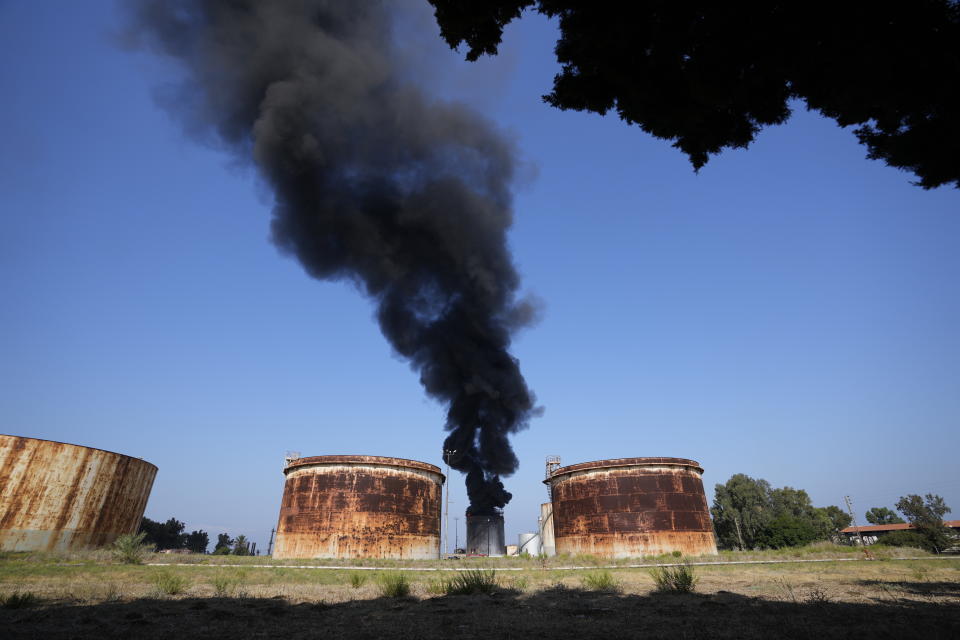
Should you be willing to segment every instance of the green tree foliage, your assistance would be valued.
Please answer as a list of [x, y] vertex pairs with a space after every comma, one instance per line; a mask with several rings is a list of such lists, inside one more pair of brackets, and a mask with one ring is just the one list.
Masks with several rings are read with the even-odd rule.
[[920, 549], [931, 550], [927, 538], [916, 531], [904, 530], [890, 532], [879, 537], [878, 543], [889, 546], [904, 547], [908, 547]]
[[770, 490], [770, 500], [771, 506], [776, 516], [784, 515], [804, 519], [811, 520], [816, 517], [815, 508], [812, 504], [810, 497], [805, 490], [788, 487]]
[[185, 527], [184, 523], [172, 518], [162, 523], [143, 517], [139, 531], [145, 533], [144, 543], [151, 545], [158, 550], [169, 549], [180, 549], [185, 547], [187, 539], [187, 534], [183, 533]]
[[906, 522], [893, 511], [885, 507], [875, 507], [866, 512], [865, 516], [867, 521], [874, 525], [902, 524]]
[[764, 548], [779, 548], [793, 546], [801, 546], [822, 539], [822, 534], [810, 519], [783, 513], [773, 518], [760, 533], [757, 540], [757, 546]]
[[206, 553], [206, 550], [209, 543], [209, 537], [206, 531], [200, 530], [198, 531], [192, 531], [186, 538], [185, 546], [192, 552], [202, 554]]
[[851, 525], [853, 520], [849, 513], [835, 505], [831, 505], [818, 510], [829, 522], [830, 538], [835, 542], [840, 543], [845, 541], [840, 532]]
[[528, 8], [559, 19], [560, 37], [554, 50], [561, 68], [545, 101], [556, 108], [606, 113], [613, 110], [624, 120], [682, 150], [697, 170], [722, 149], [748, 146], [763, 127], [784, 123], [791, 115], [789, 100], [798, 100], [844, 127], [852, 126], [868, 157], [914, 173], [924, 189], [952, 183], [960, 188], [960, 165], [954, 152], [960, 145], [956, 114], [960, 112], [960, 4], [953, 0], [879, 0], [854, 2], [750, 0], [734, 2], [703, 0], [638, 0], [616, 3], [557, 0], [431, 0], [442, 37], [453, 48], [465, 42], [469, 61], [497, 51], [504, 27]]
[[785, 546], [799, 546], [818, 540], [832, 539], [834, 534], [834, 524], [825, 509], [814, 507], [806, 490], [784, 487], [770, 491], [770, 500], [773, 516], [760, 538], [760, 546], [771, 548], [779, 548]]
[[227, 533], [222, 533], [218, 534], [217, 541], [213, 553], [217, 555], [231, 554], [234, 541]]
[[897, 510], [901, 512], [918, 533], [926, 540], [928, 549], [938, 553], [950, 546], [953, 542], [952, 531], [943, 524], [943, 516], [951, 511], [939, 495], [927, 494], [922, 498], [918, 495], [911, 494], [900, 498], [896, 505]]
[[758, 537], [773, 516], [770, 500], [771, 487], [764, 479], [756, 480], [744, 474], [735, 474], [724, 484], [716, 484], [714, 502], [711, 511], [719, 544], [724, 548], [751, 549], [758, 546]]
[[850, 524], [851, 517], [836, 506], [816, 508], [805, 490], [786, 487], [773, 489], [766, 480], [752, 478], [743, 474], [735, 474], [725, 484], [716, 485], [714, 502], [711, 511], [719, 545], [723, 548], [748, 549], [803, 545], [818, 540], [840, 540], [839, 531]]
[[234, 542], [232, 554], [244, 556], [251, 555], [249, 542], [243, 534], [237, 536]]

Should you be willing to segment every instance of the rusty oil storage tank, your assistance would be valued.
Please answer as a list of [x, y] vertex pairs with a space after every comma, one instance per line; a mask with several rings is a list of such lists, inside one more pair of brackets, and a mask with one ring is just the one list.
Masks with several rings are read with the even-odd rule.
[[139, 527], [157, 470], [156, 466], [141, 459], [90, 447], [19, 436], [0, 435], [0, 551], [65, 551], [109, 545], [120, 535], [134, 533]]
[[286, 477], [273, 555], [277, 558], [367, 558], [438, 559], [440, 552], [440, 525], [442, 488], [445, 478], [438, 467], [423, 462], [389, 457], [358, 455], [328, 455], [290, 459], [283, 471]]
[[656, 555], [678, 551], [688, 555], [716, 554], [717, 550], [702, 481], [703, 468], [693, 460], [665, 457], [641, 457], [604, 460], [571, 465], [557, 469], [544, 482], [551, 486], [556, 553], [587, 554], [615, 558]]

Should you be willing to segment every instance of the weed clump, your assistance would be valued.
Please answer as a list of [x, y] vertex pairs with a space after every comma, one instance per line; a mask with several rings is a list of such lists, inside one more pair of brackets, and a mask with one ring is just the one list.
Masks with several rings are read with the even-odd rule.
[[608, 570], [586, 573], [582, 579], [582, 584], [584, 588], [589, 590], [607, 593], [619, 593], [622, 589], [621, 585]]
[[805, 598], [805, 603], [813, 605], [821, 605], [830, 603], [832, 599], [824, 588], [820, 587], [813, 587], [808, 592]]
[[495, 593], [499, 585], [495, 570], [473, 569], [460, 573], [446, 582], [445, 593], [448, 595], [461, 595], [490, 594]]
[[379, 591], [382, 597], [400, 598], [409, 596], [411, 590], [411, 586], [407, 577], [401, 572], [383, 574], [378, 580]]
[[211, 584], [214, 589], [215, 597], [226, 597], [234, 595], [242, 582], [242, 576], [240, 575], [222, 572], [215, 575], [211, 580]]
[[672, 567], [657, 567], [651, 570], [650, 574], [654, 581], [659, 592], [666, 593], [687, 593], [692, 592], [695, 588], [698, 580], [693, 567], [688, 563]]
[[152, 581], [158, 594], [172, 595], [171, 596], [180, 594], [186, 591], [189, 586], [188, 580], [182, 576], [168, 571], [162, 571], [153, 576]]
[[142, 564], [145, 555], [152, 550], [152, 546], [143, 543], [146, 536], [146, 532], [141, 532], [137, 534], [125, 534], [120, 536], [115, 540], [110, 549], [113, 557], [116, 561], [126, 564]]
[[349, 578], [350, 586], [355, 589], [362, 587], [367, 581], [367, 575], [359, 572], [355, 572], [350, 574]]
[[0, 596], [0, 607], [7, 609], [19, 609], [31, 607], [39, 604], [40, 600], [36, 595], [29, 591], [20, 592], [20, 590], [5, 596]]

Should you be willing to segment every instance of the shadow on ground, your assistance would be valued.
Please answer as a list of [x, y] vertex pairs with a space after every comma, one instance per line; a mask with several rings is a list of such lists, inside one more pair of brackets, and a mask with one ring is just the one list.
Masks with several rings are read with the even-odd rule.
[[891, 581], [869, 580], [859, 580], [857, 584], [869, 587], [895, 589], [910, 594], [946, 598], [960, 598], [960, 582], [932, 581]]
[[[528, 595], [506, 592], [491, 596], [446, 596], [423, 600], [382, 598], [330, 604], [316, 603], [291, 604], [281, 598], [265, 599], [207, 598], [199, 599], [151, 599], [91, 605], [49, 604], [21, 610], [0, 610], [0, 633], [5, 639], [130, 638], [143, 639], [200, 638], [352, 638], [377, 640], [406, 638], [426, 640], [484, 638], [612, 639], [617, 638], [813, 638], [817, 640], [860, 637], [946, 639], [960, 638], [960, 605], [891, 598], [888, 602], [858, 603], [772, 601], [729, 593], [643, 596], [607, 594], [571, 589], [553, 589]], [[915, 583], [924, 586], [946, 584], [956, 593], [955, 583]]]

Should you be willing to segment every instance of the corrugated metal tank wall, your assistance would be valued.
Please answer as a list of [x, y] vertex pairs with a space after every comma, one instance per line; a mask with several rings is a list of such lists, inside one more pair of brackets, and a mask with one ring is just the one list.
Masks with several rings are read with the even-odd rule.
[[717, 550], [702, 481], [703, 470], [696, 461], [678, 458], [646, 457], [607, 460], [578, 464], [557, 469], [546, 481], [552, 488], [553, 521], [557, 553], [586, 554], [615, 558], [656, 555], [678, 551], [688, 555], [716, 554]]
[[466, 534], [467, 538], [466, 549], [468, 555], [478, 555], [494, 557], [499, 557], [505, 555], [505, 548], [504, 519], [502, 514], [492, 515], [474, 515], [466, 514]]
[[158, 468], [141, 459], [98, 449], [64, 443], [0, 434], [0, 551], [61, 551], [98, 547], [112, 543], [119, 535], [134, 533], [139, 526]]
[[284, 470], [286, 477], [273, 556], [277, 558], [372, 558], [437, 559], [440, 553], [440, 523], [443, 476], [439, 468], [423, 462], [378, 456], [318, 456], [295, 459]]

